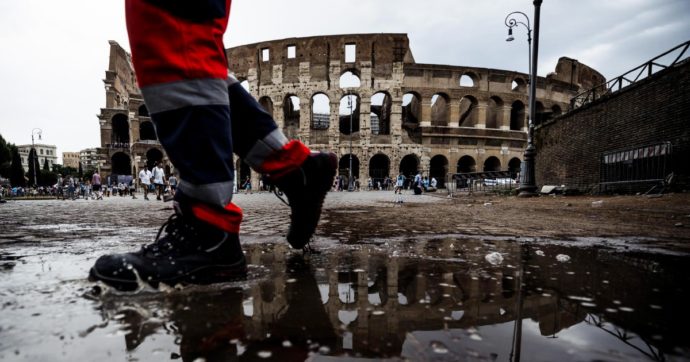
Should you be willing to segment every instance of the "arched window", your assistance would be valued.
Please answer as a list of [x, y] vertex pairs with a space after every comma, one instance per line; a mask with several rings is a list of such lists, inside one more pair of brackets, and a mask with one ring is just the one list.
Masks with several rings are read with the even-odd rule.
[[469, 72], [462, 75], [459, 80], [459, 85], [462, 87], [475, 87], [477, 84], [477, 78], [475, 74], [470, 72]]
[[371, 99], [371, 130], [372, 134], [377, 134], [386, 135], [390, 134], [390, 118], [392, 103], [390, 95], [385, 92], [376, 92]]
[[499, 128], [500, 121], [502, 113], [503, 101], [498, 97], [494, 96], [489, 99], [488, 103], [486, 119], [486, 128], [492, 128], [494, 129]]
[[330, 100], [325, 94], [319, 93], [312, 96], [311, 103], [311, 129], [328, 129], [330, 121]]
[[516, 131], [522, 130], [525, 124], [525, 106], [520, 100], [513, 102], [511, 107], [510, 126], [510, 130], [518, 130]]
[[273, 118], [273, 111], [274, 113], [273, 106], [273, 102], [270, 97], [266, 96], [264, 96], [259, 99], [259, 104], [263, 107], [265, 111], [271, 115]]
[[382, 153], [378, 153], [371, 158], [369, 162], [369, 175], [372, 179], [374, 183], [380, 181], [383, 185], [383, 180], [385, 177], [389, 177], [390, 163], [389, 157]]
[[355, 95], [350, 94], [341, 98], [339, 110], [339, 129], [341, 134], [349, 135], [353, 133], [359, 132], [360, 128], [359, 106], [359, 98]]
[[141, 105], [138, 109], [138, 115], [142, 117], [149, 117], [149, 113], [147, 108], [146, 105]]
[[434, 126], [448, 126], [450, 117], [450, 106], [449, 97], [445, 94], [441, 93], [437, 93], [432, 96], [431, 103], [431, 124]]
[[283, 131], [285, 135], [288, 139], [299, 139], [300, 111], [300, 99], [293, 95], [285, 97], [283, 106], [284, 114], [284, 124]]
[[155, 140], [157, 139], [155, 129], [152, 122], [150, 121], [145, 121], [140, 123], [140, 140]]
[[460, 106], [460, 118], [459, 123], [461, 127], [474, 127], [477, 123], [478, 119], [477, 114], [477, 109], [478, 103], [477, 99], [471, 96], [465, 96], [461, 99]]
[[119, 147], [127, 147], [130, 141], [129, 132], [129, 124], [127, 116], [120, 114], [116, 114], [112, 119], [112, 137], [111, 142]]
[[358, 75], [356, 74], [352, 71], [348, 70], [341, 75], [339, 83], [340, 88], [359, 88], [361, 85], [361, 81]]

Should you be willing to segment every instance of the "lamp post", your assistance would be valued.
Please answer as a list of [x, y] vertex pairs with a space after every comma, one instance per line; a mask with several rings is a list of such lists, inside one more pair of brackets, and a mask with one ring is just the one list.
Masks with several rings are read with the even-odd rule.
[[352, 150], [353, 116], [353, 108], [352, 95], [348, 95], [348, 104], [350, 111], [349, 137], [349, 168], [348, 187], [348, 191], [352, 192], [354, 189], [353, 185], [352, 164], [353, 160], [352, 159]]
[[[535, 178], [535, 161], [536, 149], [533, 142], [534, 128], [534, 121], [536, 113], [536, 89], [539, 30], [540, 8], [542, 0], [534, 0], [533, 3], [535, 8], [534, 19], [535, 23], [534, 34], [534, 47], [532, 47], [532, 30], [530, 26], [530, 18], [525, 14], [518, 11], [508, 14], [505, 20], [505, 25], [509, 28], [507, 41], [515, 40], [512, 34], [513, 27], [522, 25], [527, 29], [528, 33], [529, 59], [529, 108], [528, 135], [527, 146], [525, 150], [523, 163], [521, 164], [519, 196], [524, 197], [537, 196], [536, 192], [537, 188]], [[518, 15], [525, 17], [526, 23], [514, 17]]]
[[[32, 131], [31, 135], [32, 143], [32, 149], [34, 152], [34, 156], [37, 161], [38, 157], [36, 149], [35, 151], [34, 139], [34, 135], [38, 135], [38, 139], [41, 140], [42, 132], [43, 131], [39, 128], [34, 128]], [[35, 162], [33, 165], [33, 170], [34, 184], [35, 188], [37, 186], [36, 165], [39, 162]], [[34, 162], [33, 160], [29, 160], [30, 163]]]

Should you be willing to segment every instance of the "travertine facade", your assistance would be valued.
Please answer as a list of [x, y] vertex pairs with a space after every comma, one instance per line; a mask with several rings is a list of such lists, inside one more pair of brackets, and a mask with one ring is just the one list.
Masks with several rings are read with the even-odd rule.
[[[230, 70], [273, 116], [288, 137], [302, 140], [312, 148], [336, 151], [341, 161], [340, 172], [347, 172], [351, 147], [353, 156], [353, 172], [359, 179], [393, 177], [400, 172], [408, 175], [418, 170], [435, 177], [442, 183], [448, 172], [519, 169], [526, 141], [527, 121], [527, 74], [494, 69], [415, 63], [406, 34], [354, 34], [283, 39], [227, 49]], [[106, 108], [101, 110], [101, 154], [106, 160], [105, 172], [123, 173], [134, 172], [148, 160], [167, 160], [159, 143], [136, 85], [128, 53], [111, 41], [110, 69], [106, 72]], [[572, 96], [605, 80], [599, 73], [573, 59], [561, 58], [554, 73], [537, 80], [537, 123], [565, 111]], [[243, 178], [247, 167], [238, 167]], [[252, 179], [256, 184], [259, 178], [252, 174]]]

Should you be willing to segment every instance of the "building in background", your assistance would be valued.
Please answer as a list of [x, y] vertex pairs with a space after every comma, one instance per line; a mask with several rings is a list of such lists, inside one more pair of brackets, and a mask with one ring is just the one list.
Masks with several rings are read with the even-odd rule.
[[66, 167], [71, 167], [75, 169], [78, 169], [80, 160], [80, 153], [78, 152], [63, 152], [62, 154], [63, 166]]
[[96, 148], [88, 148], [80, 151], [79, 154], [79, 162], [81, 162], [83, 170], [94, 170], [98, 169], [99, 164], [99, 160], [98, 151]]
[[[53, 164], [57, 164], [57, 147], [54, 145], [38, 144], [34, 144], [37, 154], [39, 162], [39, 167], [42, 169], [46, 160], [48, 160], [48, 166], [52, 169]], [[27, 171], [29, 163], [29, 154], [32, 147], [31, 143], [26, 145], [17, 145], [18, 150], [24, 170]]]

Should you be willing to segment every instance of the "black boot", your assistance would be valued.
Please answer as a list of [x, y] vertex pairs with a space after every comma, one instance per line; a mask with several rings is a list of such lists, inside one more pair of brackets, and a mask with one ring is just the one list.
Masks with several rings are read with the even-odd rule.
[[156, 287], [161, 283], [173, 286], [179, 283], [186, 284], [207, 284], [232, 281], [246, 277], [247, 268], [245, 258], [240, 246], [238, 235], [225, 232], [201, 221], [175, 213], [161, 227], [154, 243], [142, 247], [140, 251], [122, 254], [105, 255], [100, 257], [90, 271], [89, 280], [94, 281], [101, 281], [119, 290], [132, 291], [138, 288], [137, 273], [140, 280]]
[[312, 153], [305, 161], [300, 168], [277, 180], [276, 184], [288, 198], [287, 204], [291, 207], [291, 224], [286, 238], [292, 247], [298, 249], [302, 248], [308, 243], [316, 228], [321, 214], [322, 205], [326, 195], [332, 186], [337, 166], [337, 159], [334, 153], [320, 152], [322, 153]]

